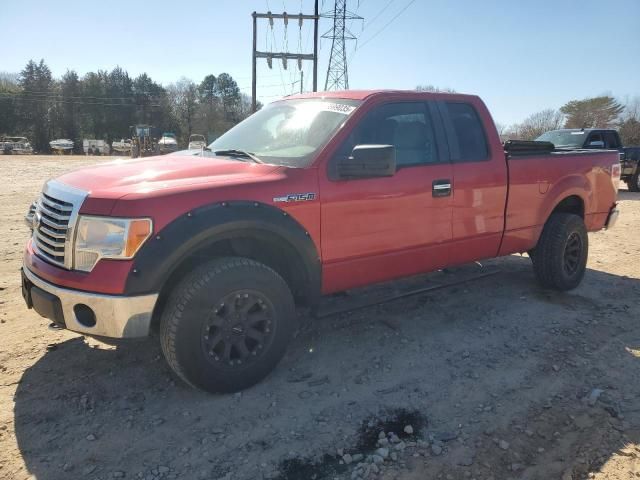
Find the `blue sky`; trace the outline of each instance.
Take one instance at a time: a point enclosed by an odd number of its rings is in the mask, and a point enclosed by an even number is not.
[[[606,93],[622,98],[640,95],[640,0],[378,0],[348,0],[349,9],[364,17],[364,21],[352,21],[349,28],[360,40],[348,44],[350,88],[413,88],[419,84],[431,84],[479,95],[486,101],[496,121],[510,125],[543,108],[558,108],[568,100]],[[228,72],[236,79],[243,92],[250,94],[251,74],[252,11],[312,12],[314,0],[214,0],[137,2],[114,0],[107,2],[32,0],[3,0],[1,37],[2,53],[1,71],[18,72],[28,60],[44,58],[56,77],[73,68],[79,73],[120,65],[134,75],[144,72],[165,85],[183,76],[199,82],[206,74]],[[258,96],[264,103],[299,89],[297,65],[290,63],[285,71],[275,62],[271,71],[263,59],[258,66]],[[289,51],[312,51],[311,21],[300,30],[296,22],[290,23],[285,36]],[[259,23],[258,49],[283,50],[285,31],[277,22],[272,33],[265,20]],[[319,86],[323,88],[331,43],[322,39],[320,50]],[[311,89],[311,64],[304,62],[305,89]],[[321,20],[321,34],[331,27],[329,19]],[[324,12],[332,8],[333,0],[321,0]]]

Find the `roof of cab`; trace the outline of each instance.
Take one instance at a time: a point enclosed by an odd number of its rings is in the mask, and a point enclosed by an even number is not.
[[[391,94],[395,96],[400,96],[405,95],[414,98],[418,96],[428,97],[441,95],[463,97],[477,97],[474,95],[468,95],[455,93],[441,92],[425,92],[413,90],[376,89],[378,90],[352,90],[332,91],[312,92],[300,94],[296,94],[285,97],[287,99],[318,98],[333,98],[357,100],[365,100],[370,97],[380,95]]]
[[[616,129],[608,128],[563,128],[561,129],[557,129],[552,131],[569,132],[582,132],[603,131],[611,131],[616,132],[617,130]]]

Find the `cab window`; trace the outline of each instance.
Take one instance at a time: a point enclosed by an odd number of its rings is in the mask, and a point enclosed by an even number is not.
[[[425,104],[421,102],[409,102],[388,104],[376,107],[367,114],[354,129],[350,136],[340,149],[338,155],[347,156],[356,145],[371,144],[393,145],[396,150],[396,158],[397,168],[434,164],[441,161],[438,153],[432,121]]]
[[[467,103],[451,102],[445,102],[445,109],[451,124],[450,137],[450,142],[457,146],[459,153],[458,158],[452,159],[456,162],[469,162],[486,160],[490,157],[485,133],[480,119],[473,106]]]

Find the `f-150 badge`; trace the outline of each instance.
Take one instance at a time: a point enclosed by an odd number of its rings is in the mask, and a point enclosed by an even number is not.
[[[274,203],[287,202],[285,203],[293,202],[310,201],[316,198],[316,193],[297,193],[295,194],[289,194],[282,196],[273,198]]]

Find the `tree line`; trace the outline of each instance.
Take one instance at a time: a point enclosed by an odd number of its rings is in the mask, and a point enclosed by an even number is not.
[[[55,79],[43,59],[38,62],[30,60],[19,74],[0,73],[0,134],[26,136],[38,152],[49,152],[49,141],[59,138],[68,138],[75,142],[76,151],[81,151],[83,138],[103,139],[109,142],[129,137],[131,124],[150,124],[162,130],[176,133],[181,144],[185,146],[191,133],[203,134],[211,141],[249,115],[251,107],[250,98],[241,92],[235,80],[227,73],[207,75],[199,84],[185,77],[164,87],[144,72],[133,79],[123,68],[116,67],[110,71],[100,70],[80,76],[70,69],[59,79]],[[621,102],[608,94],[596,97],[570,101],[558,109],[545,109],[530,115],[521,123],[509,126],[497,124],[501,138],[534,139],[546,131],[561,128],[617,128],[625,145],[640,145],[640,96]],[[427,85],[415,87],[420,91],[446,92],[455,93],[453,89]]]
[[[0,135],[27,136],[36,152],[48,152],[51,139],[64,138],[73,140],[78,153],[82,148],[82,138],[103,139],[109,142],[130,136],[130,126],[137,124],[150,124],[164,131],[175,133],[184,146],[192,133],[204,134],[211,141],[250,114],[251,105],[250,98],[243,94],[232,76],[226,73],[208,75],[198,84],[186,77],[166,86],[159,84],[144,72],[133,79],[124,68],[116,67],[110,71],[100,70],[80,76],[70,69],[59,79],[55,79],[43,59],[38,62],[31,60],[19,74],[0,73]]]
[[[620,101],[609,95],[603,95],[579,100],[571,100],[558,109],[545,109],[531,115],[520,123],[509,126],[499,123],[495,123],[502,140],[514,139],[533,140],[547,131],[565,128],[598,128],[617,129],[624,146],[640,146],[640,96]],[[452,88],[442,88],[432,85],[418,85],[415,90],[420,91],[442,93],[457,93]]]
[[[609,95],[604,95],[580,100],[571,100],[558,109],[545,109],[531,115],[522,122],[509,127],[499,126],[499,132],[503,139],[514,139],[533,140],[546,131],[564,128],[605,128],[618,130],[624,146],[635,146],[640,145],[640,96],[622,102]]]

